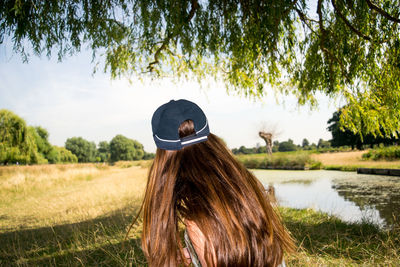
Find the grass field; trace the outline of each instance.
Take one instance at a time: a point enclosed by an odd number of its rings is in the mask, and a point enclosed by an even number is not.
[[[140,205],[148,170],[148,162],[122,162],[114,166],[90,164],[0,167],[0,266],[146,266],[145,260],[140,248],[140,224],[133,229],[128,240],[124,241],[127,228],[130,224]],[[333,217],[310,210],[299,210],[279,208],[285,223],[297,241],[298,251],[286,257],[287,266],[400,266],[400,244],[398,227],[388,231],[382,231],[369,224],[347,224]]]
[[[389,161],[381,160],[383,161],[365,160],[362,159],[362,155],[368,151],[352,151],[350,152],[338,152],[330,153],[312,154],[311,157],[315,160],[321,162],[325,169],[354,170],[358,168],[400,168],[400,160],[393,161]]]

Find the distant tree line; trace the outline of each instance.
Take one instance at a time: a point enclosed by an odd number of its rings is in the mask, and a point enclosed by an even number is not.
[[[145,152],[142,144],[135,140],[126,137],[122,135],[115,136],[110,142],[104,141],[100,142],[97,148],[95,142],[90,142],[80,137],[76,137],[68,138],[65,143],[65,147],[54,146],[50,144],[48,131],[40,126],[28,126],[24,120],[9,110],[3,109],[0,112],[0,164],[34,164],[57,163],[96,162],[113,162],[121,160],[130,160],[149,159],[154,157],[154,154]]]
[[[363,135],[359,134],[355,134],[351,131],[345,128],[341,128],[339,123],[342,110],[343,109],[339,109],[339,111],[334,112],[332,117],[328,121],[328,130],[332,133],[332,138],[331,143],[333,147],[349,146],[353,149],[356,148],[360,150],[367,146],[371,147],[371,148],[375,145],[379,145],[383,144],[384,146],[397,145],[400,143],[399,135],[400,133],[399,131],[397,131],[385,136],[375,136],[371,134],[365,134]],[[359,127],[363,128],[362,125]]]
[[[313,150],[329,148],[331,147],[330,141],[319,139],[318,144],[312,143],[312,144],[305,138],[304,138],[301,145],[299,144],[294,144],[293,140],[289,139],[286,141],[278,142],[280,141],[273,141],[272,152],[282,152],[302,150]],[[248,148],[244,146],[237,148],[232,149],[233,154],[251,154],[266,153],[266,146],[257,145],[256,147]]]
[[[384,136],[375,136],[371,134],[362,134],[362,131],[356,134],[346,128],[340,126],[340,118],[342,109],[337,110],[339,111],[334,112],[331,118],[327,121],[328,125],[327,129],[332,133],[332,140],[327,140],[319,139],[318,144],[310,144],[308,140],[304,138],[301,145],[297,145],[293,143],[293,140],[289,139],[283,142],[275,141],[273,143],[272,151],[275,152],[279,151],[280,152],[302,150],[320,150],[332,148],[333,149],[339,147],[352,150],[356,148],[360,150],[367,146],[371,148],[378,145],[388,146],[400,144],[400,130]],[[266,153],[266,146],[258,146],[250,148],[246,148],[245,146],[240,146],[242,147],[232,149],[233,154],[249,154]],[[362,124],[359,128],[363,128]],[[384,132],[382,128],[380,132]]]
[[[122,135],[116,135],[110,142],[104,141],[99,142],[97,149],[96,144],[92,142],[86,140],[81,137],[73,137],[66,140],[65,144],[65,148],[71,151],[78,158],[78,162],[104,162],[129,161],[134,160],[149,159],[154,158],[154,154],[145,152],[142,144],[135,140],[126,137]]]
[[[24,120],[12,112],[4,109],[0,110],[0,164],[32,164],[55,163],[73,163],[78,161],[77,157],[70,151],[63,147],[53,146],[49,143],[48,139],[49,135],[46,129],[39,126],[36,127],[28,126]]]

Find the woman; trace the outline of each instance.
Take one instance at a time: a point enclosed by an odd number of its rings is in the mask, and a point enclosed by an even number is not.
[[[201,109],[195,104],[186,100],[172,101],[157,108],[153,116],[152,121],[153,136],[157,147],[156,155],[150,170],[143,205],[143,225],[142,248],[150,266],[170,266],[187,265],[191,262],[184,259],[189,256],[194,266],[278,266],[282,264],[284,251],[293,251],[293,241],[281,222],[280,218],[274,210],[262,185],[245,167],[236,160],[222,140],[210,132],[206,117]],[[183,242],[180,228],[185,228]]]

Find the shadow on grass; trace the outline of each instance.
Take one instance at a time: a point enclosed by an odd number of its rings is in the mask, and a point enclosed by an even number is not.
[[[281,211],[286,226],[291,232],[299,247],[299,251],[302,251],[309,255],[331,259],[344,259],[347,261],[362,264],[369,262],[372,258],[377,261],[391,259],[397,260],[400,255],[400,233],[399,229],[389,230],[382,230],[370,223],[347,223],[326,214],[320,213],[310,210],[299,210],[284,208]]]
[[[140,240],[137,233],[132,239],[123,242],[126,232],[126,228],[130,225],[134,212],[126,210],[120,210],[102,217],[77,223],[73,223],[41,228],[17,230],[0,234],[0,266],[146,266],[146,262],[140,247]],[[304,253],[311,258],[332,260],[339,259],[347,265],[361,265],[376,266],[377,262],[397,262],[400,255],[400,237],[398,229],[394,231],[382,231],[373,225],[365,223],[359,224],[346,223],[328,215],[308,210],[299,210],[282,208],[281,213],[287,227],[291,231],[299,246],[300,253],[288,258],[288,265],[293,266],[304,266],[304,262],[301,258]]]
[[[126,227],[130,225],[133,216],[128,214],[127,210],[120,210],[102,217],[80,222],[33,229],[27,229],[17,230],[0,234],[0,266],[145,266],[145,259],[140,247],[140,240],[137,236],[124,242],[124,237],[126,233]]]

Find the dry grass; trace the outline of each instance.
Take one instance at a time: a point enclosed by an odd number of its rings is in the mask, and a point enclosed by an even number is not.
[[[84,165],[53,165],[18,167],[1,167],[0,172],[0,192],[2,199],[0,206],[0,214],[5,214],[0,223],[1,232],[8,229],[55,225],[65,222],[75,222],[95,218],[111,211],[123,208],[131,201],[136,201],[141,199],[145,185],[147,169],[136,166],[122,169],[105,165],[86,164]]]
[[[400,168],[400,161],[383,161],[363,160],[361,155],[368,151],[351,151],[349,152],[338,152],[330,153],[312,154],[311,156],[314,160],[319,161],[325,166],[350,166],[372,168]]]
[[[140,250],[137,233],[133,230],[133,238],[128,241],[123,241],[126,230],[139,207],[144,191],[148,169],[139,166],[123,167],[93,164],[72,164],[70,165],[51,165],[4,167],[0,167],[0,238],[0,266],[6,265],[25,266],[79,266],[86,265],[124,266],[128,262],[143,263],[143,256]],[[123,249],[122,243],[130,243]]]

